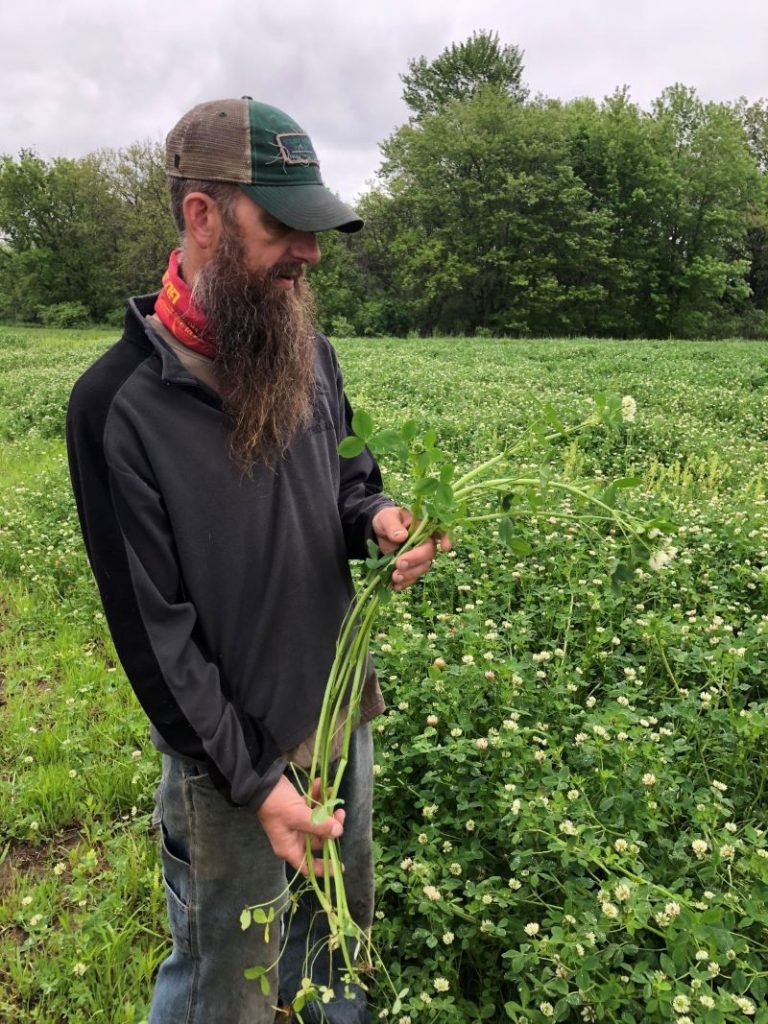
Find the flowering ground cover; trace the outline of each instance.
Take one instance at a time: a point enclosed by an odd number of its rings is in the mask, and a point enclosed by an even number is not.
[[[639,518],[661,515],[676,525],[665,554],[613,587],[617,539],[581,517],[567,497],[513,509],[519,555],[500,544],[494,520],[462,535],[417,590],[395,597],[380,614],[372,644],[389,710],[377,723],[376,857],[379,895],[374,943],[402,999],[396,1013],[376,971],[370,979],[375,1010],[394,1022],[539,1021],[768,1021],[768,704],[766,690],[768,611],[768,346],[758,343],[429,340],[340,341],[350,398],[386,427],[411,419],[436,430],[441,444],[465,471],[502,448],[550,403],[564,417],[583,418],[595,391],[634,397],[637,415],[617,433],[597,432],[531,449],[529,468],[573,480],[639,476],[642,484],[616,499]],[[0,330],[0,645],[2,668],[0,829],[0,1020],[137,1023],[146,1017],[152,972],[166,953],[163,889],[148,821],[160,763],[147,741],[145,721],[115,660],[81,547],[67,481],[62,434],[64,405],[73,378],[105,347],[102,334]],[[384,462],[388,490],[408,501],[408,474]]]

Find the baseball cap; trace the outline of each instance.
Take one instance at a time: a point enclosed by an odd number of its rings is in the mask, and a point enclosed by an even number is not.
[[[239,99],[215,100],[198,104],[185,114],[172,129],[166,138],[166,169],[169,176],[238,184],[252,199],[280,221],[297,230],[313,232],[334,229],[353,233],[363,228],[363,220],[323,184],[317,156],[308,134],[289,116],[275,107],[243,97]]]

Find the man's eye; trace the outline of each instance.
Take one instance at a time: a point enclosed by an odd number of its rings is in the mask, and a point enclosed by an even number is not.
[[[268,217],[267,226],[273,233],[280,234],[287,233],[290,229],[287,225],[273,217]]]

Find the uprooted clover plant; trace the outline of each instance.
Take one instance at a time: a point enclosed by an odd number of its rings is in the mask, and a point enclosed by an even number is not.
[[[468,472],[459,474],[445,450],[439,447],[434,429],[420,436],[416,422],[408,421],[399,429],[376,430],[369,414],[359,410],[352,419],[352,432],[337,448],[342,457],[354,458],[366,447],[384,463],[394,458],[407,467],[411,478],[413,523],[408,540],[394,553],[385,555],[370,541],[365,575],[341,628],[321,710],[309,779],[320,779],[319,796],[305,789],[315,823],[323,821],[343,802],[338,793],[347,763],[350,738],[366,677],[371,633],[380,606],[392,599],[390,582],[395,560],[433,534],[463,532],[479,523],[496,522],[499,540],[518,558],[534,553],[517,526],[527,517],[557,510],[554,502],[567,497],[570,517],[590,526],[599,537],[610,534],[618,552],[610,581],[615,589],[631,578],[636,567],[670,556],[661,538],[674,527],[662,518],[644,522],[620,507],[621,491],[640,485],[638,477],[578,484],[558,477],[542,462],[534,472],[530,470],[532,445],[549,447],[593,428],[619,429],[624,421],[634,419],[634,400],[595,396],[590,413],[580,424],[565,426],[550,405],[544,408],[542,417],[513,444]],[[352,918],[346,896],[338,841],[326,840],[322,849],[323,874],[314,873],[311,840],[307,838],[308,885],[314,890],[328,925],[327,950],[307,949],[306,975],[317,955],[332,955],[343,980],[365,987],[365,973],[370,970],[374,960],[370,937]],[[245,929],[253,922],[269,928],[275,917],[274,905],[246,908],[240,921]],[[307,977],[292,1007],[299,1016],[304,1005],[312,999],[329,999],[331,992],[312,985]],[[247,972],[268,992],[268,968],[258,967]],[[399,1013],[406,992],[394,992],[390,1013]],[[527,457],[525,472],[516,465],[524,451]],[[341,733],[341,756],[336,756]],[[386,965],[376,964],[386,974]]]

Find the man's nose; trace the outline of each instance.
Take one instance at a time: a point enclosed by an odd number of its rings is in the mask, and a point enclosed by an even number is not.
[[[294,231],[291,243],[290,252],[291,257],[311,265],[315,265],[320,259],[320,250],[318,241],[315,233],[311,232]]]

